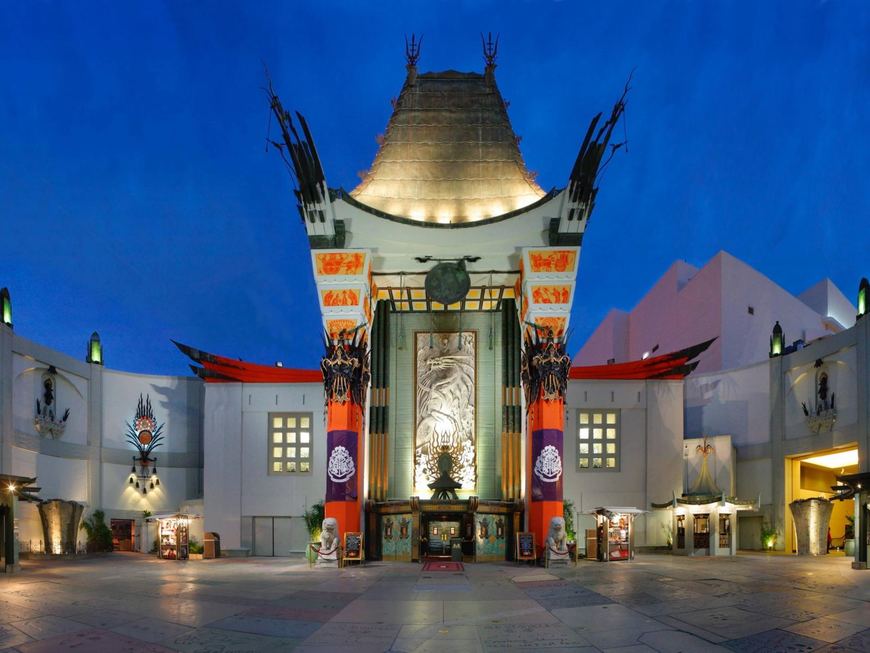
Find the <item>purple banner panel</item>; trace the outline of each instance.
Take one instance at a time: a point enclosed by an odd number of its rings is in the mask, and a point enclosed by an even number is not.
[[[563,497],[563,431],[558,429],[541,429],[532,432],[532,493],[531,497],[533,501],[560,501]]]
[[[357,450],[358,435],[355,431],[345,430],[334,430],[327,433],[327,478],[326,501],[355,501],[357,497],[357,469],[358,465]]]

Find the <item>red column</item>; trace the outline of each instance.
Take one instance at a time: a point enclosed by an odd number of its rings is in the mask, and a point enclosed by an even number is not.
[[[552,517],[563,517],[563,490],[562,467],[564,416],[564,399],[560,397],[548,400],[544,398],[542,389],[528,410],[528,437],[527,473],[529,498],[528,530],[535,533],[535,539],[540,551],[544,548]]]
[[[363,414],[370,377],[369,370],[369,355],[366,347],[365,332],[361,324],[349,334],[343,331],[328,341],[326,355],[321,361],[327,404],[326,408],[327,436],[327,469],[325,505],[325,517],[337,519],[340,537],[347,532],[360,532],[360,511],[363,493],[363,464],[364,459]]]
[[[325,504],[325,517],[337,518],[340,533],[361,531],[360,524],[361,503],[363,494],[362,478],[363,474],[362,462],[364,461],[363,408],[351,400],[341,403],[330,399],[327,404],[327,494]],[[335,481],[334,470],[329,469],[330,461],[336,446],[344,446],[354,465],[354,474],[342,482]],[[347,471],[338,477],[340,481],[347,475]],[[350,442],[355,442],[355,447],[345,446]]]

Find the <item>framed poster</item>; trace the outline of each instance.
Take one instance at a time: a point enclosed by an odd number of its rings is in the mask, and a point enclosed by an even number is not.
[[[343,557],[345,561],[360,561],[363,557],[363,536],[361,532],[346,532],[344,535],[344,552]]]
[[[535,534],[532,532],[521,532],[516,534],[516,561],[527,560],[536,560]]]

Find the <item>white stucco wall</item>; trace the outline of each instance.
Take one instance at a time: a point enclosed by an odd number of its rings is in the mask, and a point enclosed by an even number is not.
[[[706,374],[692,373],[685,381],[685,428],[687,437],[700,437],[707,435],[730,434],[735,446],[768,443],[770,434],[769,361],[765,361],[741,368]]]
[[[219,532],[224,548],[240,548],[242,544],[242,519],[250,517],[300,517],[307,507],[322,500],[325,494],[326,442],[322,383],[298,384],[207,384],[205,401],[205,493],[204,498],[205,530]],[[267,418],[270,412],[312,412],[313,461],[311,473],[269,475],[267,444],[268,439]]]
[[[627,356],[619,346],[620,339],[613,336],[619,326],[610,312],[575,357],[575,365],[604,364],[610,357],[619,362],[640,359],[644,353],[659,344],[658,354],[681,349],[714,337],[719,338],[700,357],[696,374],[742,367],[766,359],[769,349],[769,337],[775,321],[779,321],[784,330],[787,344],[799,339],[810,340],[830,333],[828,315],[848,326],[854,323],[854,308],[840,291],[828,280],[796,297],[747,264],[722,250],[700,269],[676,260],[629,313],[626,334],[628,345]]]
[[[662,502],[669,499],[674,491],[679,494],[682,481],[682,383],[667,381],[570,381],[565,405],[566,407],[564,450],[564,498],[574,500],[576,511],[583,513],[600,506],[636,507],[647,511],[652,501]],[[577,414],[581,408],[597,410],[618,410],[620,414],[620,465],[618,471],[598,470],[579,470],[577,464]],[[650,514],[637,518],[635,532],[636,546],[665,544],[665,515]],[[576,526],[579,537],[584,529],[595,527],[592,517],[582,517]]]

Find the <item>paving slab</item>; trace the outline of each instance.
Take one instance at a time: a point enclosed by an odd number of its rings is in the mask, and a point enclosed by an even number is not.
[[[780,629],[774,629],[730,641],[724,644],[728,649],[742,653],[809,653],[825,646],[825,642]]]
[[[0,650],[13,647],[28,642],[33,641],[33,638],[13,626],[6,624],[0,624]]]
[[[88,629],[90,627],[78,622],[54,616],[45,616],[18,622],[13,622],[11,625],[36,640],[44,639]]]
[[[514,650],[532,650],[577,649],[582,647],[589,646],[589,641],[570,628],[559,624],[515,624],[510,623],[478,625],[477,630],[485,651]]]
[[[724,607],[684,613],[671,616],[675,619],[699,627],[728,639],[736,639],[773,629],[787,626],[794,622],[789,620],[740,609],[735,607]]]
[[[306,639],[323,625],[319,622],[312,622],[270,618],[248,615],[234,615],[210,623],[209,627],[281,638],[294,639]]]
[[[294,639],[290,640],[204,627],[179,636],[165,643],[170,649],[187,653],[256,653],[270,651],[282,653],[294,650],[300,642]]]
[[[536,624],[558,623],[557,619],[536,601],[530,599],[520,600],[458,601],[444,602],[444,623],[451,624],[483,624],[490,623]]]
[[[552,614],[563,623],[581,633],[615,629],[654,630],[661,629],[661,623],[647,616],[621,605],[613,603],[609,604],[580,607],[552,609]]]
[[[644,633],[640,638],[640,642],[652,648],[660,653],[730,653],[730,649],[710,642],[693,634],[681,631],[668,630]]]
[[[166,647],[129,638],[114,632],[98,629],[89,629],[45,639],[17,646],[20,653],[62,653],[67,651],[79,653],[83,652],[92,653],[169,653],[173,650]]]
[[[785,630],[829,643],[834,643],[863,631],[870,622],[862,624],[856,624],[829,618],[823,617],[788,626]]]
[[[122,624],[109,629],[115,632],[136,639],[152,643],[160,643],[172,640],[184,634],[192,632],[193,628],[159,619],[141,618],[136,621]]]

